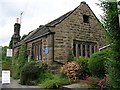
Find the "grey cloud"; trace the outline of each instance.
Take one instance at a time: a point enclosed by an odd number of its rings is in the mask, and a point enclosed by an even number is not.
[[[0,0],[0,7],[2,11],[2,15],[6,16],[10,16],[8,17],[13,16],[11,17],[19,15],[21,12],[22,11],[23,11],[25,3],[23,2],[17,2],[20,0],[11,0],[11,2],[7,0]]]

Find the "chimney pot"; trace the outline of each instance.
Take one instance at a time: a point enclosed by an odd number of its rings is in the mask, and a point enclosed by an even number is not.
[[[19,23],[19,18],[17,18],[16,21],[16,23]]]

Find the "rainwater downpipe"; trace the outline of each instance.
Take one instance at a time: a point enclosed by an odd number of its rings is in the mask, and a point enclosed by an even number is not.
[[[52,47],[53,45],[52,53],[53,51],[52,55],[53,59],[53,63],[55,61],[54,58],[54,35],[55,33],[53,31],[52,36]]]

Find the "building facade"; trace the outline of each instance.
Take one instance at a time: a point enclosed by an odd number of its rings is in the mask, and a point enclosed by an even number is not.
[[[64,63],[66,62],[70,52],[73,52],[74,56],[83,56],[90,57],[91,54],[100,50],[98,49],[106,45],[105,29],[104,29],[99,21],[93,12],[90,8],[85,2],[81,2],[81,4],[73,10],[67,13],[56,19],[45,25],[40,25],[39,28],[36,29],[30,32],[25,39],[16,44],[13,49],[14,49],[14,54],[17,52],[21,43],[26,43],[27,45],[27,49],[28,57],[32,58],[36,60],[41,61],[48,63],[57,62]]]

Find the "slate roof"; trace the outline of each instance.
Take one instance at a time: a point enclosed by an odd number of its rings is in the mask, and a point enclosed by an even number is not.
[[[74,9],[75,10],[70,11],[56,19],[50,22],[45,25],[40,26],[39,28],[34,31],[31,32],[25,39],[26,42],[30,42],[28,41],[34,40],[41,37],[42,36],[50,33],[51,32],[49,28],[50,27],[54,27],[58,24],[60,23],[74,12],[79,6]],[[82,2],[80,3],[86,4],[91,11],[92,11],[89,6],[84,2]],[[99,22],[100,22],[93,12],[92,12],[93,14]]]
[[[40,27],[33,31],[24,39],[25,41],[26,42],[30,42],[28,41],[34,40],[41,37],[42,36],[50,33],[50,31],[48,27],[44,26],[40,26]]]
[[[67,13],[56,19],[45,25],[51,27],[52,27],[60,23],[61,22],[73,12],[74,11],[71,11]]]
[[[40,26],[39,28],[31,32],[30,33],[24,40],[27,42],[28,42],[35,39],[39,38],[44,35],[47,34],[49,34],[51,32],[49,28],[49,27],[53,27],[61,22],[66,18],[73,13],[75,9],[71,11],[70,11],[67,13],[52,21],[45,25]]]

